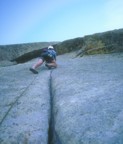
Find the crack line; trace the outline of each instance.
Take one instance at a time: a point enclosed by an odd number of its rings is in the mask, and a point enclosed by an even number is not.
[[[50,100],[50,119],[49,124],[48,139],[48,144],[61,144],[60,138],[59,137],[56,131],[55,130],[55,125],[54,110],[54,96],[53,91],[52,78],[52,74],[53,70],[50,71],[49,86]]]

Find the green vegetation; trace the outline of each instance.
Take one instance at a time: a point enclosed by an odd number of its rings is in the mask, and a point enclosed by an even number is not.
[[[99,33],[95,34],[86,36],[82,38],[78,38],[72,39],[65,41],[62,42],[56,45],[55,48],[58,54],[62,54],[67,53],[73,51],[78,51],[77,55],[76,56],[90,55],[95,54],[113,53],[116,52],[123,52],[123,29],[119,29],[121,30],[107,31],[109,32]]]
[[[83,38],[74,38],[76,39],[72,39],[64,41],[54,46],[56,50],[59,55],[62,54],[77,50],[81,49],[81,48],[84,44]]]

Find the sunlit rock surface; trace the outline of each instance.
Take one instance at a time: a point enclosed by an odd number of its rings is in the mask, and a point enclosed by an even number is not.
[[[99,55],[87,56],[75,58],[74,53],[57,56],[58,69],[48,70],[43,64],[42,69],[38,68],[39,74],[35,75],[29,71],[29,67],[37,61],[36,59],[26,63],[0,68],[0,144],[23,144],[27,143],[32,144],[45,144],[49,143],[54,144],[117,144],[123,144],[123,123],[122,125],[123,117],[123,53]],[[50,122],[52,118],[52,128]],[[49,134],[49,126],[51,130]],[[48,143],[48,138],[51,140]]]
[[[54,121],[55,129],[57,136],[60,140],[61,144],[122,144],[123,142],[123,82],[123,54],[109,54],[105,55],[86,56],[82,58],[68,59],[64,56],[59,62],[59,68],[53,72],[52,77],[53,77],[53,81],[54,117]]]
[[[32,66],[28,63],[24,64],[20,64],[15,66],[11,66],[3,68],[0,69],[0,144],[12,144],[16,143],[25,144],[29,143],[34,144],[47,144],[48,135],[49,121],[50,104],[49,89],[49,77],[50,71],[42,70],[40,74],[38,75],[33,75],[29,70],[29,66]]]

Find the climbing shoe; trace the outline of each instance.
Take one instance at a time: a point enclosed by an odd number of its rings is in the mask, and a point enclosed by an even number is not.
[[[31,68],[30,67],[30,71],[35,74],[39,74],[38,73],[35,69]]]

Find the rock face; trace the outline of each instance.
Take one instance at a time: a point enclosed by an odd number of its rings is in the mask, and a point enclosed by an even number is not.
[[[49,70],[44,66],[40,69],[38,69],[39,73],[38,75],[34,75],[29,71],[29,67],[37,60],[22,64],[0,68],[0,140],[0,144],[37,144],[111,144],[123,144],[123,124],[122,126],[123,117],[123,53],[109,54],[86,56],[79,58],[75,58],[75,53],[61,55],[57,57],[58,68],[53,70]]]
[[[54,102],[54,120],[55,130],[60,140],[61,144],[123,144],[123,128],[122,124],[123,118],[123,88],[122,90],[123,84],[123,65],[123,54],[115,54],[113,55],[101,55],[84,57],[80,59],[78,58],[69,60],[64,58],[64,60],[61,59],[59,68],[53,72],[53,92],[54,98],[53,96]]]
[[[0,70],[1,75],[0,78],[0,144],[18,144],[16,143],[25,144],[47,144],[48,136],[50,109],[49,84],[49,79],[50,71],[46,71],[42,70],[41,74],[36,76],[32,74],[32,73],[28,71],[29,67],[29,64],[20,65],[22,64],[19,65],[2,68]]]

